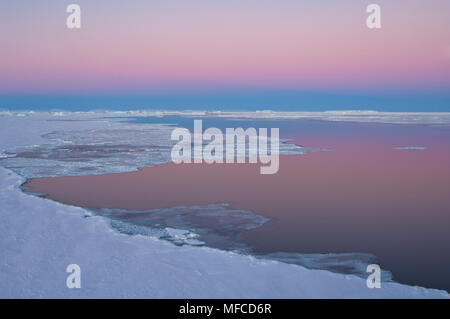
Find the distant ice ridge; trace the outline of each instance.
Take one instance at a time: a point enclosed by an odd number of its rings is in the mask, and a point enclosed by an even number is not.
[[[125,121],[127,113],[113,112],[100,113],[96,112],[62,112],[58,113],[46,112],[5,113],[0,112],[0,132],[3,140],[0,144],[0,166],[9,168],[23,176],[30,178],[35,177],[50,177],[116,173],[133,171],[141,167],[151,166],[171,162],[171,149],[176,141],[171,141],[170,136],[174,126],[162,124],[132,124]],[[280,155],[292,155],[321,150],[311,149],[290,143],[283,138],[280,142]],[[238,156],[248,156],[249,152],[247,143],[245,153]]]
[[[314,112],[283,112],[266,110],[268,111],[244,112],[207,112],[209,116],[214,116],[228,118],[240,118],[245,119],[249,118],[258,119],[308,119],[329,121],[377,123],[402,124],[450,124],[450,112],[389,112],[367,111],[336,111]]]
[[[181,247],[147,236],[122,234],[112,229],[108,220],[100,216],[92,216],[85,210],[26,194],[20,191],[19,186],[24,182],[23,178],[4,168],[0,168],[0,248],[2,254],[0,261],[0,298],[294,298],[450,298],[449,294],[443,291],[409,286],[391,282],[382,283],[382,289],[368,289],[365,280],[356,276],[337,274],[321,270],[310,270],[300,266],[247,256],[205,247],[185,246]],[[76,263],[81,267],[81,289],[68,289],[66,285],[66,266]]]
[[[213,117],[251,119],[310,119],[330,121],[371,122],[380,123],[403,124],[450,124],[450,112],[383,112],[371,110],[344,110],[309,112],[297,111],[287,112],[270,110],[248,111],[223,111],[219,110],[213,111],[190,110],[180,111],[158,110],[133,110],[125,111],[103,110],[80,112],[55,111],[51,112],[20,111],[0,110],[0,117],[25,117],[36,116],[37,114],[56,117],[78,116],[79,117],[97,117],[102,116],[109,117],[160,117],[169,116],[200,117]]]

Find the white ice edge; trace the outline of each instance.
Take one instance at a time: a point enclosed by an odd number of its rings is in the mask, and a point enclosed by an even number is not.
[[[381,289],[368,289],[364,279],[355,276],[337,274],[321,270],[310,270],[300,266],[265,260],[204,247],[185,246],[178,247],[167,242],[144,236],[128,236],[113,230],[105,218],[97,216],[87,217],[89,213],[80,208],[65,205],[49,200],[25,194],[18,189],[25,179],[4,168],[0,168],[0,248],[2,255],[0,262],[0,298],[221,298],[450,298],[449,294],[443,291],[410,286],[389,282],[383,283]],[[82,272],[82,285],[80,289],[68,289],[66,285],[66,267],[70,264],[79,264]]]

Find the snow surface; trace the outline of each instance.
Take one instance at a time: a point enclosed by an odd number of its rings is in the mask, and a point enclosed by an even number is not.
[[[104,217],[92,216],[81,208],[68,206],[21,192],[19,188],[24,179],[4,168],[0,168],[0,252],[0,298],[220,298],[450,298],[449,294],[443,291],[408,286],[395,283],[383,283],[380,289],[367,289],[365,280],[355,276],[337,274],[321,270],[309,270],[300,266],[265,260],[204,247],[185,246],[181,247],[150,237],[138,235],[130,236],[114,231]],[[81,268],[81,289],[69,289],[66,285],[66,267],[70,264],[78,264]]]
[[[26,179],[0,166],[0,298],[102,298],[106,297],[165,298],[450,298],[449,294],[443,291],[408,286],[390,282],[384,282],[381,289],[368,289],[364,279],[351,275],[344,275],[322,270],[310,270],[301,266],[232,253],[206,247],[184,246],[180,247],[151,235],[130,235],[124,234],[111,227],[111,221],[105,217],[97,216],[85,210],[23,193],[19,187]],[[58,139],[49,142],[45,135],[54,132],[118,129],[123,129],[125,124],[107,116],[149,116],[149,112],[89,112],[85,113],[51,112],[18,112],[2,111],[0,115],[0,154],[13,148],[65,143]],[[69,289],[66,285],[66,267],[70,264],[78,264],[81,268],[81,289]],[[181,230],[166,228],[166,232],[182,240],[196,240],[194,235]],[[188,116],[201,116],[202,112],[191,112]],[[153,116],[160,116],[166,113],[152,112]]]

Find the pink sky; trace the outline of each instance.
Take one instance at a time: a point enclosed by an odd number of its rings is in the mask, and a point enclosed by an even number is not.
[[[450,2],[443,0],[422,1],[416,0],[377,1],[382,7],[382,30],[370,30],[365,25],[367,1],[348,0],[338,1],[249,0],[213,1],[199,0],[187,1],[76,1],[82,7],[82,29],[70,30],[65,27],[65,4],[47,0],[29,1],[18,0],[0,4],[0,37],[3,41],[0,56],[0,93],[18,93],[115,92],[169,92],[194,89],[249,88],[264,88],[306,90],[399,90],[449,90],[450,83]]]

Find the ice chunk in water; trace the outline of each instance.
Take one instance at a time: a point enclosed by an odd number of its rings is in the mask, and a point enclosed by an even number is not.
[[[157,236],[175,242],[174,238],[177,236],[188,236],[187,232],[197,235],[194,237],[209,246],[217,248],[232,250],[245,250],[249,247],[244,243],[242,236],[246,231],[256,228],[266,223],[269,219],[249,211],[242,210],[230,209],[228,204],[213,204],[202,206],[184,206],[149,210],[147,211],[130,211],[118,209],[100,209],[97,211],[100,215],[108,217],[115,221],[112,225],[121,231],[131,234],[146,234],[147,229],[153,229],[149,234],[155,235],[154,229],[159,229]],[[177,244],[190,244],[185,239]],[[183,233],[178,233],[172,229],[183,230]],[[127,229],[122,223],[130,224]],[[122,222],[117,225],[117,221]],[[193,239],[192,234],[189,239]],[[195,242],[196,245],[200,243]]]

